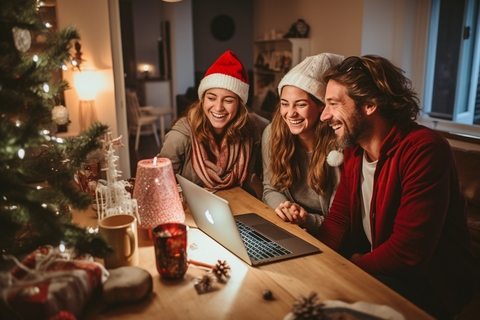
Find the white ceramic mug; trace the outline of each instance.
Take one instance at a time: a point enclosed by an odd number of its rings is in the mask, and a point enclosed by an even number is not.
[[[99,221],[99,231],[105,238],[108,243],[116,252],[107,256],[104,260],[106,269],[126,266],[137,266],[139,262],[138,253],[137,219],[132,215],[121,214],[109,216]]]

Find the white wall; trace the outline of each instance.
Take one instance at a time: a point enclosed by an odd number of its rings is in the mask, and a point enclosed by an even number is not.
[[[286,0],[256,0],[254,4],[255,39],[262,39],[264,34],[272,29],[281,30],[284,34],[298,18],[303,18],[310,25],[311,55],[323,52],[331,52],[341,54],[345,56],[355,55],[376,54],[391,60],[397,65],[406,71],[406,75],[411,79],[418,94],[422,100],[425,80],[428,33],[431,0],[340,0],[336,1],[320,0],[315,1],[307,0],[290,1]]]
[[[85,67],[93,68],[97,70],[99,81],[98,93],[94,101],[99,121],[110,126],[110,130],[114,137],[118,136],[116,116],[116,109],[112,63],[111,38],[109,20],[108,0],[85,0],[80,2],[68,0],[57,0],[58,25],[60,29],[72,24],[76,26],[79,31],[82,38],[80,41],[83,54],[82,58],[86,60],[84,64]],[[63,76],[70,84],[72,88],[65,91],[66,106],[69,110],[70,118],[72,122],[68,129],[68,135],[78,135],[80,130],[78,119],[79,101],[77,93],[74,87],[73,75],[73,71],[69,69],[68,71],[63,71]]]
[[[284,34],[288,32],[292,24],[299,19],[304,19],[310,27],[310,31],[309,38],[311,39],[309,55],[318,54],[324,52],[328,52],[340,54],[347,56],[361,54],[362,36],[363,0],[339,0],[335,1],[325,0],[298,0],[294,1],[286,0],[254,0],[254,40],[261,40],[266,32],[270,32],[272,28]]]
[[[149,77],[159,77],[158,39],[161,35],[160,30],[161,23],[160,6],[160,0],[133,0],[132,5],[134,30],[135,54],[137,65],[137,77],[140,79],[143,65],[148,64],[153,69],[149,69]]]
[[[379,0],[364,0],[363,15],[362,47],[361,55],[372,54],[379,55],[390,60],[405,71],[408,78],[412,80],[413,85],[421,101],[423,101],[426,68],[426,64],[430,11],[431,0],[393,0],[389,1]]]

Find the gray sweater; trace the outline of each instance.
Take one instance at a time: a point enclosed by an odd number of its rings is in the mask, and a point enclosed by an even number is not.
[[[194,171],[191,160],[192,153],[190,133],[189,128],[179,120],[167,134],[165,138],[165,142],[160,152],[156,157],[170,158],[173,168],[175,174],[179,174],[194,183],[203,187],[203,182]],[[254,134],[252,151],[249,164],[247,169],[248,173],[247,177],[243,184],[242,188],[251,193],[255,194],[250,186],[251,176],[255,172],[261,177],[262,165],[260,148],[261,146],[261,139],[263,131],[268,124],[267,120],[253,113],[249,113],[249,117],[253,121],[255,129]]]
[[[335,173],[328,189],[323,195],[319,195],[312,189],[308,185],[308,177],[312,152],[307,152],[297,148],[295,152],[299,158],[300,179],[299,183],[292,188],[286,189],[282,191],[277,191],[270,185],[271,173],[268,169],[270,162],[270,149],[268,145],[270,141],[271,133],[271,125],[268,125],[263,134],[262,141],[262,148],[263,170],[264,175],[263,182],[263,194],[262,201],[274,209],[286,201],[296,203],[302,207],[307,211],[307,220],[301,227],[306,229],[309,233],[315,235],[329,211],[330,206],[332,202],[339,183],[339,172],[338,168],[331,168]]]

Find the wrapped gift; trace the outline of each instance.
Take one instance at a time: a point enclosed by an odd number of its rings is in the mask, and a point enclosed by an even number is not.
[[[57,248],[49,247],[41,247],[31,254],[21,263],[16,260],[17,266],[10,271],[2,273],[0,277],[0,283],[2,298],[0,298],[0,313],[3,319],[63,319],[79,317],[84,307],[89,300],[94,290],[105,282],[108,277],[108,272],[101,264],[87,260],[71,260]]]

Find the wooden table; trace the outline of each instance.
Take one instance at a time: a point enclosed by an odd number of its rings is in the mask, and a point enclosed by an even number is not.
[[[139,267],[145,269],[152,275],[154,284],[153,293],[146,299],[135,303],[107,307],[100,300],[89,304],[84,312],[82,319],[136,319],[140,316],[144,319],[281,319],[292,309],[293,302],[301,295],[308,296],[312,291],[317,292],[320,300],[339,300],[349,303],[364,301],[391,307],[404,315],[405,319],[433,319],[420,309],[375,279],[295,225],[282,221],[271,208],[239,188],[218,191],[217,195],[229,201],[234,215],[255,212],[319,248],[321,253],[255,267],[251,267],[222,248],[219,258],[226,259],[232,268],[231,277],[226,284],[216,284],[214,291],[198,295],[193,284],[195,278],[206,271],[190,266],[184,278],[178,281],[166,281],[161,278],[156,270],[153,245],[146,230],[140,229],[139,236]],[[95,213],[91,210],[74,213],[74,221],[86,227],[95,227],[97,223]],[[263,299],[263,290],[271,290],[275,299],[270,301]],[[196,227],[187,209],[186,225]]]

